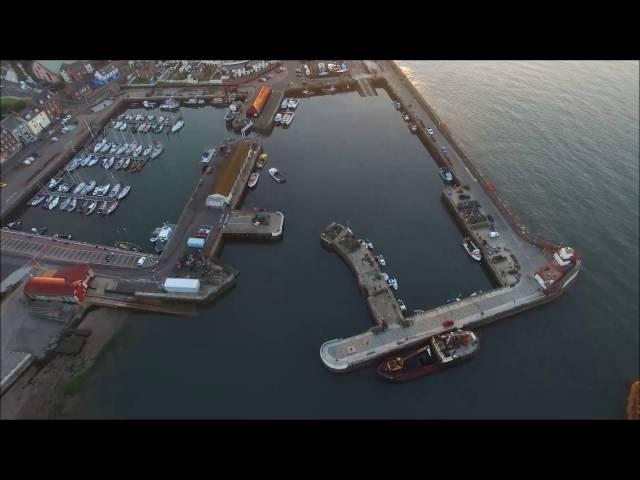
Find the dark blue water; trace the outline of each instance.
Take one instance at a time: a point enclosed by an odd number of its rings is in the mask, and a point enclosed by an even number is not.
[[[472,362],[400,387],[380,383],[371,368],[340,376],[324,370],[318,355],[319,345],[328,339],[355,334],[371,326],[366,306],[346,265],[319,246],[319,232],[331,221],[349,222],[354,230],[369,238],[388,260],[387,271],[400,279],[399,295],[410,308],[430,308],[457,294],[491,287],[482,270],[460,252],[460,232],[440,201],[441,184],[433,161],[397,114],[386,95],[364,98],[351,94],[302,100],[292,127],[264,139],[270,165],[279,168],[290,182],[279,186],[264,175],[245,203],[285,212],[285,241],[274,245],[226,244],[221,261],[241,270],[236,289],[195,318],[132,314],[127,328],[96,363],[74,416],[108,418],[622,418],[628,383],[638,377],[638,64],[526,63],[411,62],[411,69],[429,98],[473,159],[486,171],[534,231],[577,247],[585,256],[585,268],[572,289],[557,302],[479,330],[482,348]],[[215,114],[197,126],[184,111],[193,152],[202,149],[222,120]],[[183,168],[177,155],[171,176],[178,183]]]

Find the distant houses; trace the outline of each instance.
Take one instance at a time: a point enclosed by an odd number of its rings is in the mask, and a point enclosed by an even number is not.
[[[31,69],[35,77],[40,80],[50,84],[55,84],[60,83],[61,79],[57,73],[52,71],[39,61],[32,61]]]

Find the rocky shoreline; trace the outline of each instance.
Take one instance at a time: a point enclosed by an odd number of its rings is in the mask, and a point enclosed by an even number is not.
[[[77,391],[92,366],[108,344],[112,341],[121,330],[130,314],[128,311],[99,308],[89,312],[77,327],[81,329],[86,329],[91,331],[80,353],[76,355],[57,355],[43,366],[32,365],[2,396],[0,402],[0,419],[58,419],[71,411],[77,400]]]

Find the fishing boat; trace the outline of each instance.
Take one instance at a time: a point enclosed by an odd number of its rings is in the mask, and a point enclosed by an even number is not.
[[[441,168],[439,173],[442,179],[445,183],[451,183],[453,180],[453,174],[450,170],[442,168]]]
[[[67,212],[71,212],[76,209],[77,205],[77,200],[76,198],[72,198],[65,209]]]
[[[89,160],[88,165],[89,167],[93,166],[97,164],[99,160],[99,157],[96,155],[89,155]]]
[[[281,124],[282,118],[283,117],[282,113],[277,113],[274,118],[274,122],[276,125]]]
[[[133,152],[133,156],[135,157],[139,156],[143,149],[143,145],[138,145]]]
[[[265,165],[267,161],[268,156],[266,153],[262,153],[258,158],[256,165],[257,168],[262,169]]]
[[[156,253],[160,254],[164,249],[172,236],[174,232],[175,226],[171,225],[165,224],[157,234],[157,239],[155,245],[155,249]]]
[[[213,147],[206,150],[204,151],[201,157],[201,162],[204,164],[208,164],[216,153],[217,149]]]
[[[150,157],[151,159],[155,159],[157,157],[163,152],[164,148],[162,144],[159,143],[152,149]]]
[[[53,201],[49,202],[48,207],[49,210],[53,210],[59,203],[59,198],[60,197],[56,196],[51,200]]]
[[[31,230],[31,232],[39,235],[42,235],[48,231],[47,227],[33,227]]]
[[[115,153],[117,154],[115,155],[121,155],[125,152],[129,145],[125,143],[119,147]]]
[[[112,187],[110,192],[108,194],[109,197],[112,198],[116,196],[119,192],[121,188],[121,184],[119,182]]]
[[[180,103],[174,99],[171,99],[166,102],[160,105],[160,110],[164,110],[169,111],[176,110],[180,107]]]
[[[83,195],[87,195],[91,193],[91,191],[95,188],[96,184],[96,182],[95,180],[91,180],[87,185],[84,190]]]
[[[118,200],[116,200],[111,203],[106,211],[106,215],[109,215],[114,212],[117,208],[119,204]]]
[[[122,199],[130,192],[131,188],[131,186],[130,185],[126,185],[117,195],[117,199]]]
[[[384,360],[378,367],[378,375],[387,381],[396,382],[403,382],[427,375],[459,363],[472,357],[479,350],[479,340],[473,332],[457,329],[431,337],[425,345],[412,349],[407,353]]]
[[[299,104],[299,100],[295,98],[290,98],[288,102],[288,108],[295,110],[298,106]]]
[[[87,216],[94,212],[98,205],[96,201],[92,201],[94,202],[90,202],[86,209],[84,213],[84,215],[88,215]]]
[[[171,131],[173,133],[175,133],[179,131],[184,125],[184,121],[181,119],[180,119],[172,126]]]
[[[287,112],[283,115],[282,120],[282,125],[287,126],[288,126],[292,123],[295,114],[292,112]]]
[[[379,254],[381,255],[379,255],[375,257],[379,265],[383,267],[386,266],[386,262],[383,256],[383,255]]]
[[[289,98],[284,98],[281,103],[280,108],[283,109],[287,109],[289,105]]]
[[[121,241],[122,242],[115,242],[114,245],[117,248],[125,250],[138,252],[143,251],[141,247],[133,243]]]
[[[145,147],[142,153],[142,156],[149,156],[153,148],[150,144],[149,146]]]
[[[86,187],[86,183],[84,182],[79,183],[74,189],[72,193],[75,194],[81,194],[81,193],[84,189]]]
[[[248,180],[248,187],[251,188],[256,187],[254,186],[258,183],[259,177],[259,173],[254,172],[254,173],[251,174]]]
[[[463,244],[464,248],[471,257],[475,260],[479,262],[482,258],[480,249],[475,245],[469,237],[465,237]]]
[[[268,172],[269,172],[269,174],[276,182],[280,183],[284,183],[287,181],[286,180],[282,174],[275,168],[270,168]]]

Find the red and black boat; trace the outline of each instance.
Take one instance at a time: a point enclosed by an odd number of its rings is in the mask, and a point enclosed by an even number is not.
[[[404,382],[430,374],[461,362],[472,357],[479,348],[479,341],[476,335],[472,332],[459,329],[455,329],[433,337],[424,345],[413,349],[401,356],[397,356],[385,360],[378,366],[378,374],[384,379],[391,382]]]

